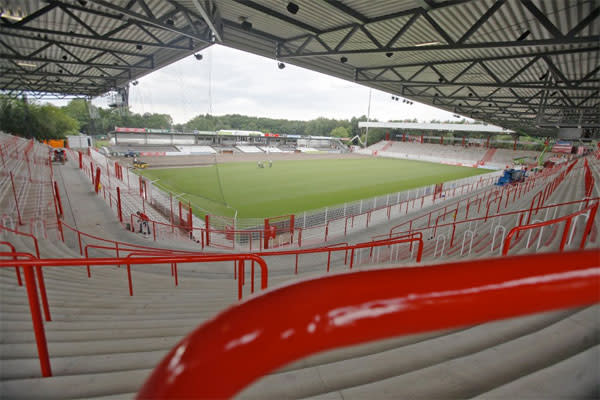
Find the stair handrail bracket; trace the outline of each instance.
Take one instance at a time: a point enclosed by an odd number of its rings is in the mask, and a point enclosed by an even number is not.
[[[318,352],[408,334],[452,328],[563,308],[577,307],[600,302],[600,267],[595,249],[575,252],[506,257],[426,267],[410,267],[354,272],[307,280],[263,293],[228,309],[195,330],[174,347],[155,369],[138,394],[138,399],[163,398],[229,398],[260,377],[291,362]],[[252,368],[245,368],[247,360],[252,360]]]

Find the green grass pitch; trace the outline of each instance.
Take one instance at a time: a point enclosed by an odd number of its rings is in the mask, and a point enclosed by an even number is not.
[[[290,214],[372,197],[489,172],[481,169],[445,165],[418,161],[377,158],[358,159],[335,159],[288,161],[274,161],[272,167],[258,168],[256,162],[238,162],[221,164],[205,167],[149,169],[140,172],[151,180],[158,179],[157,185],[174,193],[186,193],[182,198],[190,200],[194,208],[202,207],[212,214],[232,216],[238,210],[238,217],[264,217]]]

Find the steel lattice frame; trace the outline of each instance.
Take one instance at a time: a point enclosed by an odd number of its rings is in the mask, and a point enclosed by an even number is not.
[[[50,0],[43,2],[25,0],[28,16],[18,23],[2,20],[0,27],[0,89],[14,93],[24,91],[94,96],[115,88],[216,42],[353,81],[397,95],[521,132],[537,135],[554,135],[557,127],[583,127],[587,135],[597,135],[600,124],[600,42],[599,5],[596,1],[527,0],[296,0],[299,9],[295,15],[286,10],[287,0],[119,0],[110,2],[103,0]],[[17,63],[37,64],[35,69],[23,67]],[[37,41],[36,47],[27,41]]]

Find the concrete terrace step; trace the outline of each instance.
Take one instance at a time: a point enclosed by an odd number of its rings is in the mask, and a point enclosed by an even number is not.
[[[413,344],[381,352],[376,352],[354,359],[319,365],[314,368],[274,374],[265,377],[240,394],[240,398],[270,398],[307,397],[380,381],[405,374],[459,357],[474,353],[536,331],[543,329],[571,314],[570,312],[557,312],[480,325]],[[285,384],[288,382],[296,382],[295,387]]]

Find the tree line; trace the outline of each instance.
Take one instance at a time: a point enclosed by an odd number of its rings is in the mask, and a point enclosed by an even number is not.
[[[73,99],[65,107],[58,107],[48,104],[41,104],[24,99],[0,95],[0,130],[9,133],[29,138],[45,139],[66,137],[80,132],[92,136],[104,136],[116,126],[139,128],[166,129],[189,132],[193,131],[244,130],[260,131],[264,133],[272,133],[350,138],[358,137],[364,141],[365,131],[359,127],[359,122],[368,121],[365,115],[348,119],[333,119],[321,117],[309,121],[278,119],[232,114],[218,116],[206,114],[197,116],[182,124],[174,124],[170,115],[157,113],[138,114],[122,108],[98,108],[90,106],[89,102],[83,99]],[[373,144],[383,139],[388,131],[392,137],[401,133],[421,135],[422,131],[396,130],[370,128],[368,136],[368,145]],[[477,135],[464,133],[436,132],[434,136],[460,137],[465,136],[486,138],[486,134]],[[465,119],[442,122],[466,123]],[[398,122],[417,122],[417,119],[406,119]]]

